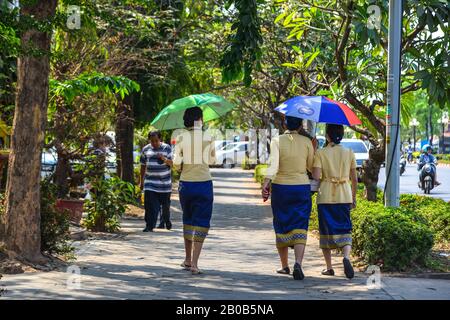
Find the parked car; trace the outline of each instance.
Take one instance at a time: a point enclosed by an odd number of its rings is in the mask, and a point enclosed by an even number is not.
[[[369,159],[369,150],[366,144],[362,140],[358,139],[344,139],[340,142],[343,147],[351,149],[354,152],[356,161],[356,167],[358,174],[358,180],[362,179],[361,178],[362,172],[362,166],[364,161]]]
[[[221,166],[225,168],[233,168],[236,164],[240,164],[244,161],[246,153],[248,146],[249,142],[237,142],[235,143],[230,143],[218,151],[216,153],[216,164]]]
[[[216,152],[221,150],[222,149],[227,145],[231,143],[235,143],[231,140],[215,140],[214,143],[214,147],[216,151]]]

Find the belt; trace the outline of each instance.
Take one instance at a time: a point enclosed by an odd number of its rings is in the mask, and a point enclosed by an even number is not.
[[[337,185],[339,185],[344,184],[349,182],[349,180],[348,178],[342,179],[344,178],[329,177],[331,178],[326,177],[328,178],[323,178],[322,181],[326,181],[332,183],[332,195],[334,199],[336,193],[336,189]]]

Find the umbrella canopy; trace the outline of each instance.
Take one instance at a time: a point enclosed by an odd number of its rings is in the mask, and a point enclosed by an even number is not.
[[[155,118],[152,122],[151,125],[160,130],[166,130],[184,128],[183,116],[186,109],[197,106],[203,110],[203,121],[207,122],[221,117],[234,108],[234,105],[226,100],[222,97],[209,93],[202,94],[194,94],[174,101],[163,109]]]
[[[305,119],[323,123],[348,125],[348,126],[361,124],[360,120],[350,108],[344,104],[322,96],[297,96],[286,101],[274,110],[289,116]]]

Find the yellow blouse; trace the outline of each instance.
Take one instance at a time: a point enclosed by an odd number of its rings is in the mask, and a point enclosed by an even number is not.
[[[209,168],[209,165],[215,164],[215,151],[214,144],[211,137],[204,132],[199,128],[192,129],[188,129],[176,138],[176,143],[174,152],[173,165],[176,170],[181,171],[180,180],[181,181],[199,182],[212,180]]]
[[[266,172],[266,178],[272,179],[272,182],[276,184],[293,185],[311,184],[307,175],[307,170],[311,172],[314,155],[314,149],[310,139],[299,134],[295,131],[293,132],[287,131],[278,137],[272,139],[271,146],[271,152],[269,160],[269,166]]]
[[[352,203],[352,192],[350,182],[350,170],[356,168],[356,163],[355,156],[352,150],[338,145],[329,146],[317,151],[314,160],[313,167],[321,169],[321,177],[317,200],[317,204],[344,203]]]

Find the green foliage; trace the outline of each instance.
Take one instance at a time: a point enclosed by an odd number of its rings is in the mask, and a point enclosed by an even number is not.
[[[438,160],[438,163],[449,164],[450,164],[450,154],[437,154],[435,155],[437,160]]]
[[[92,198],[85,203],[85,210],[87,213],[87,217],[83,221],[83,225],[88,229],[97,232],[115,232],[119,230],[120,226],[120,217],[122,217],[125,212],[128,203],[135,203],[136,199],[135,193],[135,189],[133,185],[124,181],[117,177],[113,177],[107,180],[101,179],[95,179],[91,184],[92,188],[90,193]]]
[[[255,167],[255,172],[254,177],[257,182],[261,184],[263,183],[266,171],[268,167],[268,165],[266,164],[260,164]]]
[[[430,197],[424,196],[404,194],[400,196],[400,202],[401,206],[416,212],[425,219],[433,232],[435,238],[435,242],[441,244],[448,246],[450,243],[450,204],[441,199],[435,199]]]
[[[229,43],[220,62],[222,70],[222,81],[228,83],[234,80],[239,80],[243,79],[245,85],[249,87],[252,81],[251,73],[254,68],[259,68],[259,61],[261,57],[261,51],[260,46],[262,42],[260,27],[260,23],[257,11],[258,1],[254,0],[228,0],[228,9],[233,3],[238,13],[236,19],[231,28],[234,32],[228,39]]]
[[[55,207],[56,201],[56,186],[48,179],[46,179],[41,182],[41,191],[40,189],[41,199],[41,248],[42,251],[53,255],[54,253],[70,257],[75,249],[70,244],[70,233],[69,229],[70,225],[70,221],[68,212],[63,212],[57,211]]]
[[[68,104],[72,103],[75,97],[85,95],[90,95],[99,92],[111,93],[118,94],[121,99],[133,92],[138,92],[140,88],[139,84],[123,76],[110,76],[97,72],[93,72],[89,73],[84,73],[73,79],[71,79],[61,82],[52,78],[50,81],[50,86],[49,93],[51,97],[56,96],[63,97]]]
[[[241,166],[243,170],[250,170],[256,167],[255,166],[255,165],[250,163],[250,161],[248,157],[246,156],[243,160],[241,164]]]
[[[353,232],[352,232],[354,252],[369,264],[375,264],[381,262],[386,270],[403,270],[415,264],[424,264],[433,246],[433,233],[428,226],[422,217],[412,210],[405,208],[385,208],[382,203],[377,203],[366,201],[361,199],[358,203],[357,208],[352,211]]]

